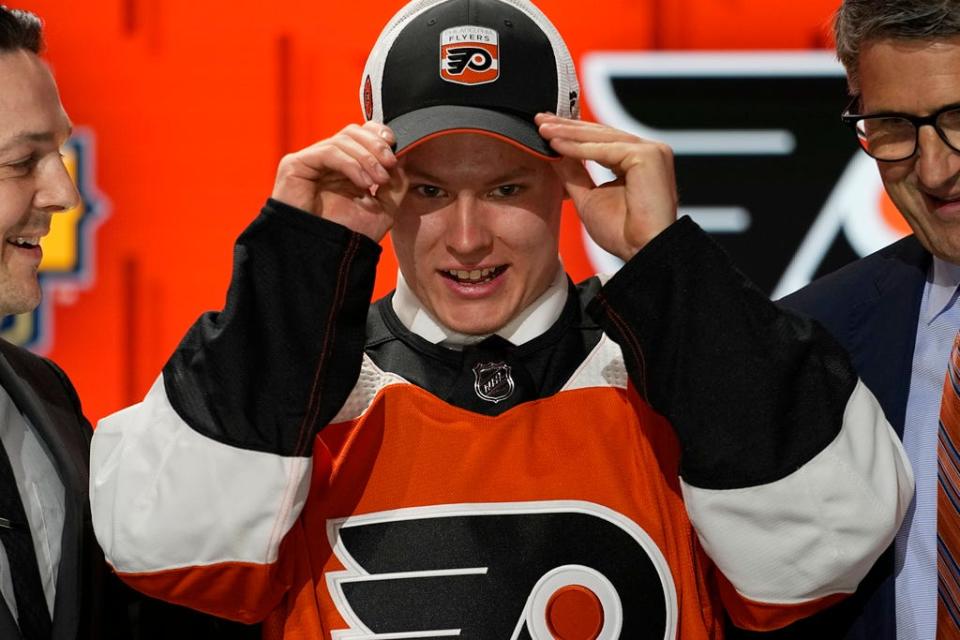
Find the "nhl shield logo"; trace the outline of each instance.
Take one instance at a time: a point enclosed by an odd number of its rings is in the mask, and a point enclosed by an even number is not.
[[[478,363],[472,368],[475,375],[475,393],[482,399],[496,404],[509,398],[513,393],[515,386],[512,378],[510,366],[502,362],[495,363]]]
[[[441,34],[440,74],[443,79],[456,84],[471,85],[485,84],[496,81],[499,77],[500,62],[499,57],[499,37],[497,31],[488,28],[472,26],[460,26],[444,30]]]

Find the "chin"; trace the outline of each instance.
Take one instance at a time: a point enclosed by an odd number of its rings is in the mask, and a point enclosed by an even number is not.
[[[38,286],[33,288],[8,291],[3,291],[0,286],[0,314],[7,316],[29,313],[35,310],[39,305],[41,301],[41,292]]]

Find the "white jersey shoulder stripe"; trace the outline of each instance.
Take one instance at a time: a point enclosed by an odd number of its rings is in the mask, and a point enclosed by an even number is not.
[[[840,433],[824,450],[792,474],[769,484],[733,490],[708,490],[681,483],[687,510],[705,550],[741,594],[752,600],[775,604],[797,604],[840,593],[851,593],[881,553],[891,543],[913,495],[913,474],[901,444],[872,393],[859,380],[847,403]]]
[[[283,456],[243,449],[220,443],[193,430],[175,411],[166,395],[162,375],[154,384],[143,401],[101,420],[92,441],[90,491],[94,530],[108,560],[119,572],[138,573],[227,562],[274,563],[280,543],[299,516],[306,499],[312,465],[312,458]]]

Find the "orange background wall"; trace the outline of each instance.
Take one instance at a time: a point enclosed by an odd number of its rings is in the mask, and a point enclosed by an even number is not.
[[[81,393],[88,417],[93,421],[142,397],[186,328],[204,310],[220,307],[228,280],[232,242],[269,194],[276,162],[283,153],[311,143],[360,118],[356,89],[367,53],[383,25],[402,2],[378,0],[363,2],[315,1],[92,0],[82,3],[57,0],[12,2],[45,18],[48,52],[66,107],[76,125],[92,129],[96,137],[96,186],[110,201],[110,214],[97,230],[94,279],[88,288],[53,291],[53,336],[47,353],[67,370]],[[588,51],[664,49],[804,49],[830,47],[828,24],[838,0],[543,0],[539,4],[565,35],[576,61]],[[570,213],[563,249],[566,264],[576,278],[586,276],[589,269]],[[378,294],[391,289],[396,263],[385,258],[378,274]],[[588,118],[590,95],[584,96]]]

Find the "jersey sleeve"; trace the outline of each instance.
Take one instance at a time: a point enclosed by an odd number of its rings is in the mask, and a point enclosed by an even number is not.
[[[681,444],[681,486],[686,508],[703,547],[722,573],[718,588],[734,623],[750,629],[775,629],[810,614],[854,591],[873,563],[893,539],[913,494],[913,475],[901,445],[873,395],[857,377],[845,352],[821,326],[778,307],[734,268],[724,251],[689,218],[682,218],[658,236],[608,281],[587,309],[622,349],[632,383],[645,400],[671,423]]]
[[[316,432],[334,416],[348,396],[360,371],[367,313],[380,249],[376,243],[347,229],[272,200],[236,241],[232,279],[223,311],[204,314],[187,333],[142,402],[101,420],[94,435],[91,456],[91,502],[95,531],[109,562],[126,582],[153,596],[247,623],[260,620],[275,606],[290,583],[290,568],[284,564],[283,544],[305,502],[313,467],[329,461],[322,456],[312,457]]]

